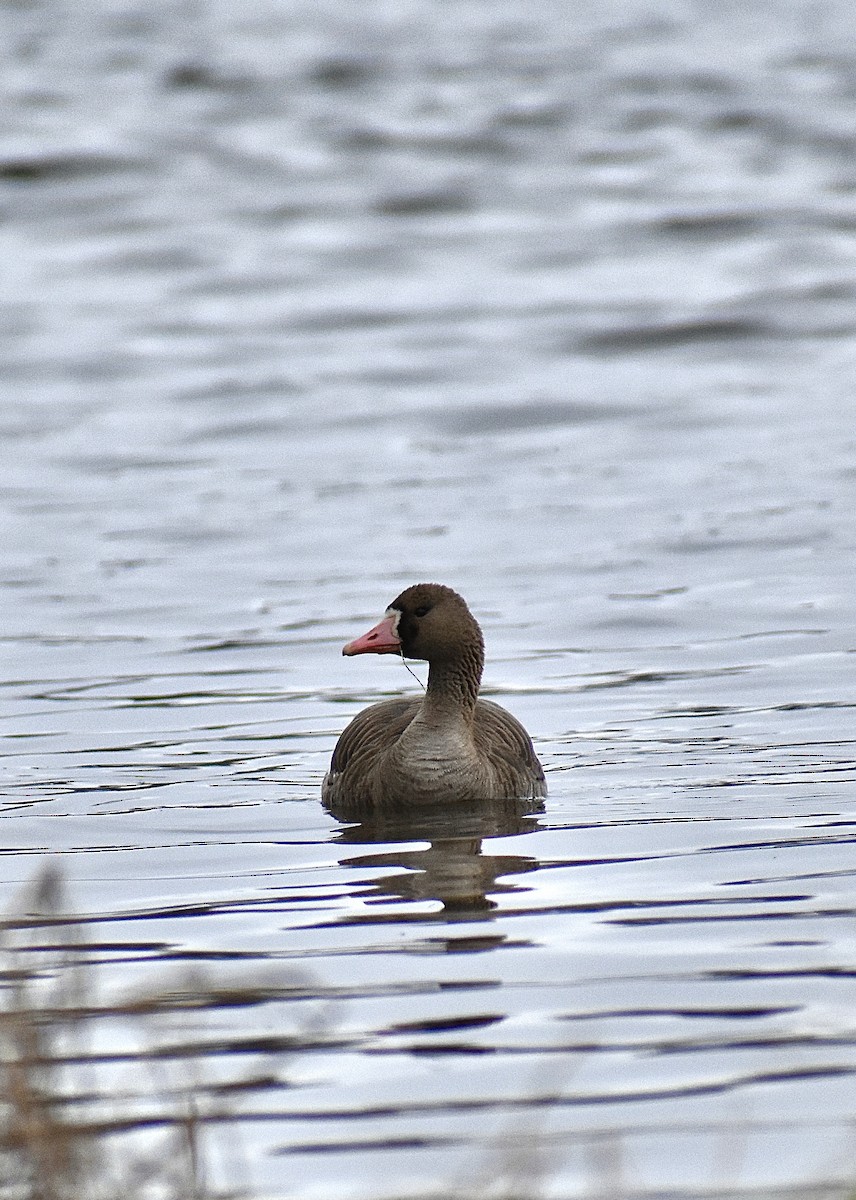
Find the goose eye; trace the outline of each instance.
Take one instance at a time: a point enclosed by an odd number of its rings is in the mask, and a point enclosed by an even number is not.
[[[414,611],[414,616],[421,618],[427,615],[430,610],[430,605],[424,604],[417,607]]]

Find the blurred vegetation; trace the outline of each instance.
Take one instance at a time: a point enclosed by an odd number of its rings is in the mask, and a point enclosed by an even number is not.
[[[158,1112],[156,1120],[128,1114],[117,1097],[99,1089],[99,1067],[103,1058],[90,1049],[96,1023],[103,1018],[129,1018],[166,1002],[166,996],[148,1003],[132,1002],[124,1008],[99,1006],[94,996],[95,974],[83,923],[67,913],[59,872],[49,869],[42,873],[0,925],[0,1199],[5,1200],[190,1200],[221,1200],[227,1193],[213,1191],[206,1180],[199,1096],[190,1071],[185,1071],[186,1084],[178,1088],[157,1081],[155,1064],[135,1075],[135,1089],[143,1091],[147,1107]],[[127,1134],[138,1135],[131,1146]]]

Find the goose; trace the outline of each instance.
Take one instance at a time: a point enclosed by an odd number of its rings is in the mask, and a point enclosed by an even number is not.
[[[343,655],[393,654],[429,662],[428,684],[424,697],[395,698],[371,705],[356,716],[340,735],[322,786],[322,800],[327,808],[376,810],[385,807],[412,807],[453,802],[536,799],[546,795],[545,776],[528,734],[519,721],[501,706],[478,697],[484,661],[484,646],[481,630],[462,597],[450,588],[433,582],[410,586],[391,603],[380,623],[342,648]]]

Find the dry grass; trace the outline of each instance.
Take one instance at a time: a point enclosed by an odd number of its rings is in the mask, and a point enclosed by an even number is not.
[[[110,1096],[98,1090],[98,1057],[89,1052],[95,1022],[118,1011],[99,1007],[93,998],[94,974],[82,924],[67,913],[61,878],[54,869],[43,872],[0,926],[0,1199],[7,1200],[211,1200],[216,1196],[206,1181],[204,1143],[196,1088],[191,1084],[178,1091],[156,1086],[153,1066],[145,1077],[145,1087],[161,1116],[132,1147],[127,1144],[127,1135],[144,1127],[118,1108],[104,1112]],[[139,1009],[158,1007],[157,999]]]

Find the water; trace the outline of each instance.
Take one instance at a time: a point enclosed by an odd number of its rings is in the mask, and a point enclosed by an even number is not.
[[[568,6],[269,4],[32,4],[4,12],[0,170],[2,285],[2,775],[0,901],[9,910],[46,862],[60,867],[103,1018],[92,1022],[80,1113],[106,1123],[163,1116],[190,1078],[206,1127],[211,1176],[261,1196],[379,1198],[508,1187],[541,1196],[772,1195],[824,1182],[840,1196],[856,1177],[853,646],[856,271],[852,12],[849,6],[606,4]],[[456,586],[480,618],[487,641],[486,693],[512,709],[532,733],[551,786],[544,814],[518,820],[491,813],[343,827],[320,808],[320,782],[338,732],[363,704],[416,687],[395,660],[342,660],[339,647],[373,622],[402,587],[424,578]],[[127,1010],[154,993],[173,997],[153,1021]]]

